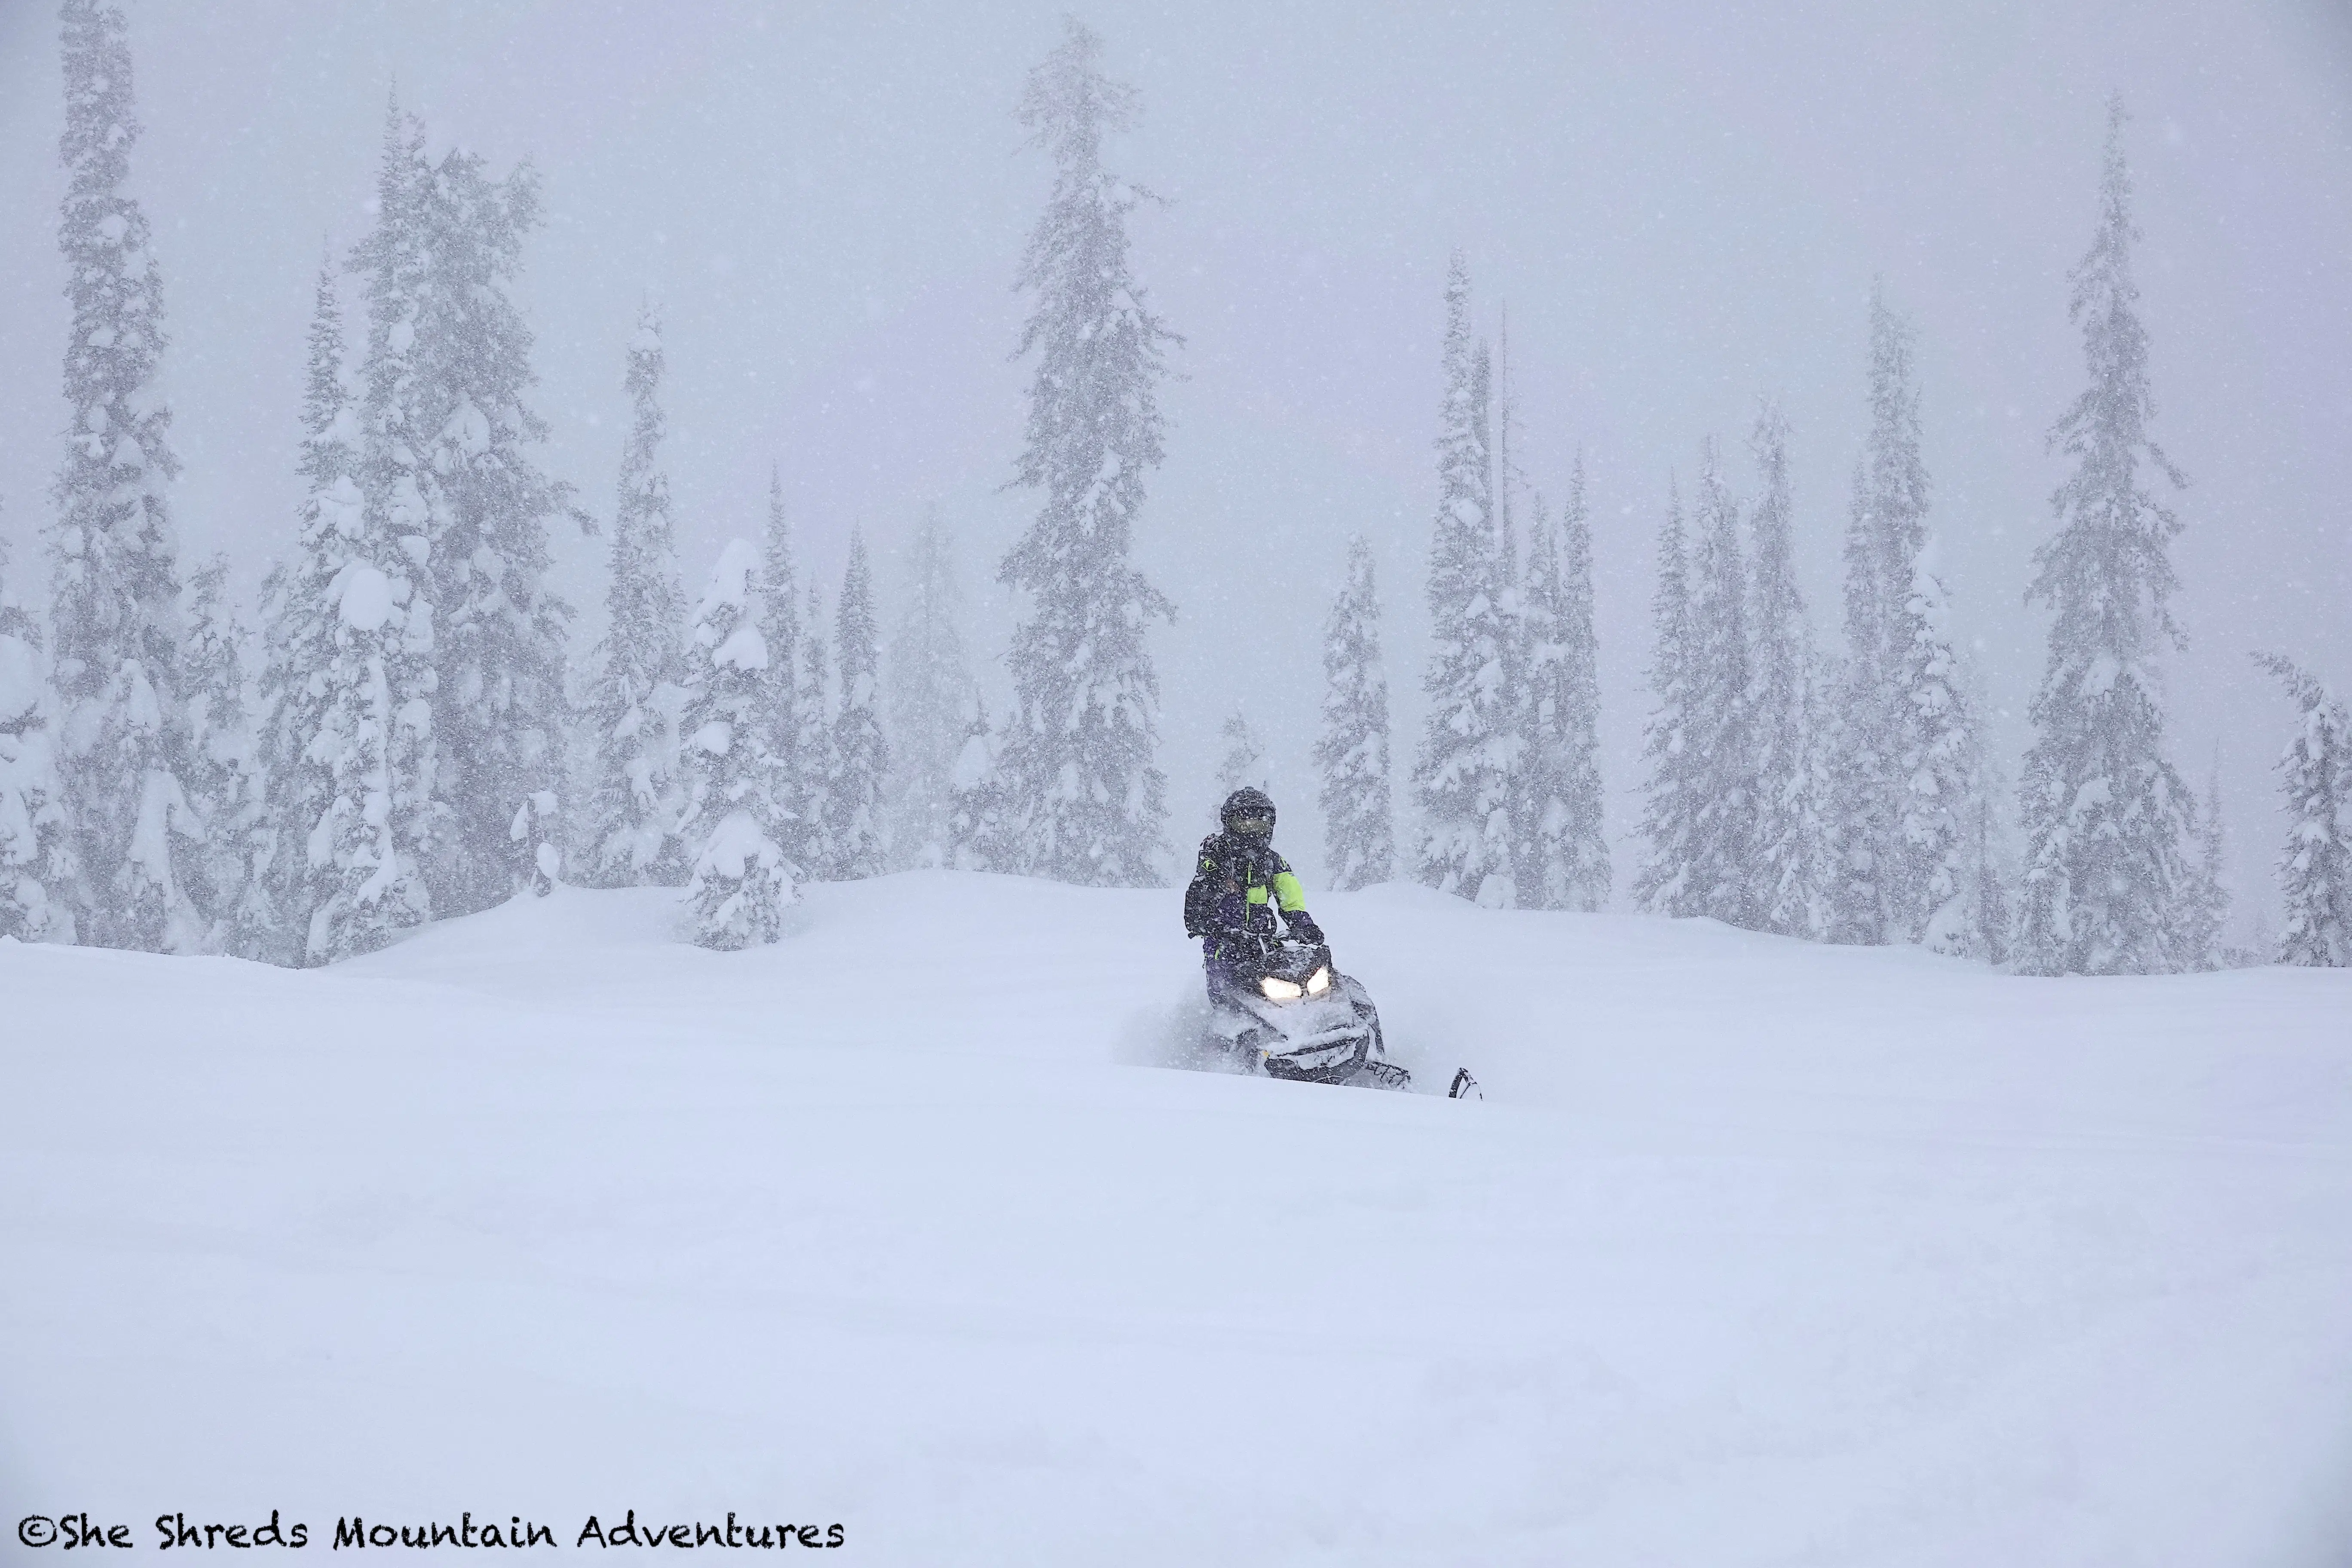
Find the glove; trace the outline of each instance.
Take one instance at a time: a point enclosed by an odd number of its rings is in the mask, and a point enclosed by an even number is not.
[[[1285,919],[1288,932],[1294,938],[1320,947],[1326,940],[1319,927],[1304,910],[1291,913]]]

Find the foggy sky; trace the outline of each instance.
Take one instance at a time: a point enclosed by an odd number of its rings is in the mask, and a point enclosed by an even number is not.
[[[1463,247],[1488,331],[1507,300],[1531,482],[1557,495],[1579,445],[1591,478],[1610,807],[1621,889],[1630,880],[1654,542],[1670,470],[1693,475],[1702,436],[1723,438],[1736,490],[1756,492],[1744,442],[1760,393],[1790,414],[1801,560],[1817,635],[1835,642],[1838,544],[1863,430],[1867,298],[1874,274],[1918,325],[1932,517],[2012,776],[2047,620],[2021,603],[2063,468],[2043,436],[2084,379],[2064,278],[2091,237],[2105,94],[2126,98],[2159,440],[2195,482],[2178,500],[2185,653],[2170,658],[2174,759],[2199,786],[2220,746],[2236,891],[2268,902],[2279,826],[2272,772],[2290,709],[2244,652],[2274,647],[2352,690],[2352,26],[2326,4],[1677,5],[1235,4],[1084,7],[1145,110],[1110,161],[1167,201],[1135,216],[1135,268],[1177,332],[1169,454],[1139,524],[1139,561],[1181,608],[1157,634],[1177,850],[1206,827],[1219,725],[1238,697],[1267,741],[1292,858],[1320,869],[1311,771],[1321,624],[1351,531],[1371,535],[1386,601],[1400,790],[1418,730],[1444,264]],[[303,335],[318,260],[362,234],[392,83],[432,139],[541,170],[550,221],[532,241],[520,297],[537,330],[547,466],[609,519],[625,421],[623,348],[641,298],[667,315],[667,469],[689,594],[730,534],[757,532],[772,459],[830,603],[856,523],[877,547],[886,616],[900,586],[890,553],[932,502],[956,528],[976,661],[993,684],[1013,606],[993,569],[1034,498],[1005,491],[1023,418],[1013,268],[1048,175],[1009,117],[1025,70],[1058,40],[1060,4],[895,6],[268,0],[202,5],[130,0],[142,138],[131,164],[163,267],[183,549],[232,551],[246,585],[292,542]],[[20,594],[47,579],[36,542],[68,413],[58,387],[67,315],[55,231],[61,98],[52,5],[0,0],[0,511]],[[602,544],[559,539],[562,584],[593,633],[602,594]]]

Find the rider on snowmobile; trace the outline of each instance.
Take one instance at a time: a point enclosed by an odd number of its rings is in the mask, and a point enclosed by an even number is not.
[[[1320,945],[1324,936],[1304,906],[1303,888],[1285,859],[1271,845],[1276,809],[1269,797],[1258,789],[1244,786],[1228,796],[1219,812],[1222,831],[1204,839],[1183,903],[1186,935],[1203,939],[1203,959],[1213,997],[1233,982],[1234,963],[1255,941],[1276,934],[1277,915],[1287,937]]]

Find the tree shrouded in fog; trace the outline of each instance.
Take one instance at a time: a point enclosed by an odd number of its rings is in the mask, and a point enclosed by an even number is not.
[[[27,942],[72,940],[72,918],[59,895],[70,880],[66,813],[58,772],[54,706],[39,625],[14,595],[5,537],[0,534],[0,935]]]
[[[1323,651],[1325,687],[1321,731],[1315,748],[1329,882],[1338,890],[1352,890],[1393,876],[1394,861],[1389,690],[1380,638],[1380,605],[1370,544],[1359,534],[1349,544],[1343,585],[1327,618]]]
[[[723,549],[695,615],[683,653],[686,700],[681,726],[681,779],[685,801],[684,833],[698,850],[690,868],[688,900],[698,944],[726,952],[779,939],[783,909],[798,898],[793,871],[780,843],[779,773],[768,728],[771,707],[762,677],[772,659],[753,604],[761,574],[761,551],[747,540],[735,539]]]
[[[974,706],[976,689],[967,667],[960,623],[961,603],[950,535],[935,508],[927,510],[915,539],[907,581],[907,595],[889,652],[890,727],[894,768],[889,809],[891,862],[898,868],[950,865],[955,774]]]
[[[1164,776],[1155,763],[1160,687],[1143,639],[1149,623],[1173,614],[1171,603],[1129,563],[1132,537],[1148,473],[1161,462],[1163,421],[1157,393],[1171,333],[1150,308],[1129,266],[1126,217],[1147,195],[1113,175],[1103,163],[1103,138],[1133,123],[1136,93],[1102,74],[1099,38],[1072,19],[1064,42],[1031,74],[1018,116],[1054,163],[1053,191],[1027,244],[1017,281],[1035,300],[1018,348],[1037,357],[1015,482],[1044,492],[1037,516],[1003,562],[1002,579],[1030,598],[1007,657],[1017,699],[996,753],[999,868],[1087,885],[1141,886],[1158,882],[1166,809]]]
[[[811,781],[803,756],[803,698],[797,673],[801,666],[801,610],[790,527],[782,499],[780,470],[772,465],[767,515],[763,532],[756,617],[769,653],[769,663],[761,675],[767,731],[779,776],[775,795],[781,816],[779,831],[787,859],[805,876],[814,863],[815,803],[822,780]]]
[[[172,416],[157,384],[164,335],[160,273],[147,217],[126,190],[130,152],[141,131],[132,102],[131,62],[122,10],[97,0],[67,0],[60,11],[66,112],[60,152],[67,177],[58,239],[67,261],[71,324],[64,363],[64,393],[70,413],[49,538],[53,566],[50,669],[59,702],[58,762],[79,876],[71,896],[79,942],[152,952],[199,947],[205,931],[185,889],[189,856],[203,829],[183,790],[185,726],[180,689],[181,581],[166,492],[180,466],[166,442]]]
[[[2278,868],[2285,909],[2277,951],[2277,963],[2305,966],[2352,967],[2352,714],[2315,679],[2282,657],[2258,656],[2257,662],[2284,681],[2297,706],[2297,728],[2278,765],[2290,827]]]
[[[1739,534],[1738,508],[1722,471],[1719,447],[1710,437],[1703,445],[1691,564],[1684,675],[1689,694],[1685,712],[1685,742],[1696,785],[1683,895],[1695,910],[1739,926],[1758,926],[1758,900],[1754,887],[1756,808],[1746,569]]]
[[[833,719],[833,769],[826,798],[835,861],[828,874],[840,880],[878,876],[885,868],[884,805],[891,753],[881,721],[878,674],[878,641],[871,570],[862,531],[854,530],[835,623],[841,690],[839,707]]]
[[[1528,907],[1592,911],[1605,907],[1610,895],[1612,868],[1602,831],[1602,788],[1598,767],[1599,694],[1588,509],[1582,458],[1579,453],[1556,527],[1546,518],[1539,500],[1534,510],[1520,608],[1526,668],[1523,776],[1527,865],[1517,891]]]
[[[1979,895],[1980,824],[1973,806],[1983,787],[1981,749],[1976,715],[1967,697],[1948,624],[1949,609],[1935,542],[1928,537],[1916,556],[1912,589],[1900,624],[1908,634],[1899,687],[1906,705],[1896,770],[1900,815],[1889,905],[1898,914],[1897,936],[1955,955],[1987,958],[1992,941]]]
[[[831,703],[834,689],[821,597],[813,572],[806,596],[794,701],[795,730],[789,756],[792,766],[781,795],[786,810],[795,814],[786,827],[797,829],[790,858],[804,879],[827,880],[840,874],[840,847],[834,832],[838,818],[831,801],[837,771],[836,734]]]
[[[259,883],[271,847],[249,689],[249,632],[225,593],[230,561],[217,552],[190,575],[183,668],[189,737],[183,765],[184,790],[205,828],[204,842],[192,858],[191,899],[205,922],[205,951],[238,952],[239,933],[254,928],[257,912],[247,902],[263,895]]]
[[[1913,642],[1908,616],[1916,563],[1926,541],[1928,482],[1921,452],[1916,330],[1887,304],[1882,284],[1874,288],[1870,310],[1869,429],[1854,479],[1844,551],[1844,661],[1832,776],[1835,863],[1829,913],[1831,940],[1872,945],[1914,939],[1900,884],[1905,786],[1901,764],[1912,722],[1903,677]]]
[[[677,826],[683,804],[677,778],[678,668],[685,608],[675,560],[667,478],[657,460],[667,422],[658,399],[664,360],[658,314],[647,306],[629,343],[625,387],[632,406],[632,426],[624,451],[610,546],[606,633],[593,655],[594,672],[587,715],[595,746],[585,805],[587,865],[581,879],[596,886],[679,885],[690,868]]]
[[[1693,879],[1703,842],[1703,759],[1696,744],[1692,699],[1689,563],[1679,487],[1671,479],[1667,514],[1658,544],[1657,582],[1653,599],[1654,650],[1647,676],[1654,703],[1644,729],[1644,811],[1641,830],[1647,854],[1633,890],[1640,906],[1654,913],[1682,917],[1707,912],[1706,889]]]
[[[2097,223],[2091,248],[2074,272],[2070,316],[2082,327],[2089,385],[2052,429],[2052,442],[2076,464],[2053,499],[2060,530],[2037,550],[2030,598],[2053,611],[2047,666],[2029,713],[2035,731],[2021,784],[2021,818],[2027,843],[2016,959],[2021,969],[2038,974],[2157,973],[2192,965],[2181,938],[2181,915],[2193,876],[2184,847],[2192,808],[2187,790],[2165,753],[2158,654],[2179,637],[2167,605],[2177,584],[2167,549],[2182,524],[2149,489],[2149,470],[2177,488],[2186,482],[2149,436],[2148,339],[2137,313],[2129,249],[2135,238],[2120,102],[2111,102]]]
[[[1512,780],[1519,746],[1516,697],[1506,682],[1506,654],[1517,633],[1507,612],[1491,449],[1491,368],[1486,348],[1472,333],[1467,266],[1458,251],[1451,258],[1446,286],[1438,458],[1438,494],[1427,583],[1433,643],[1423,685],[1431,701],[1412,774],[1419,824],[1412,865],[1418,880],[1489,907],[1508,908],[1517,902],[1513,861]]]
[[[1797,578],[1787,421],[1776,404],[1760,406],[1750,443],[1764,487],[1750,518],[1754,557],[1750,581],[1751,703],[1749,738],[1753,749],[1754,811],[1751,908],[1760,929],[1785,935],[1818,939],[1827,927],[1830,887],[1827,760],[1816,726],[1820,712],[1818,663]]]
[[[1219,802],[1238,789],[1251,786],[1265,792],[1269,787],[1264,743],[1242,710],[1237,709],[1223,721],[1219,733],[1224,748],[1215,785]]]

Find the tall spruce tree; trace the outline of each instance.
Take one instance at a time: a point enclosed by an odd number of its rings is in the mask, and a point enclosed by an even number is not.
[[[421,399],[433,416],[421,454],[436,480],[429,492],[428,569],[436,578],[437,683],[433,696],[449,831],[431,865],[436,910],[449,914],[485,908],[524,888],[544,891],[560,867],[560,747],[557,729],[569,606],[549,588],[551,518],[565,516],[585,526],[566,486],[543,475],[530,454],[548,428],[524,399],[536,379],[530,363],[533,337],[509,292],[520,269],[523,240],[540,220],[539,182],[528,164],[495,181],[479,155],[457,149],[434,163],[421,193],[426,279],[415,328]]]
[[[1528,907],[1593,910],[1606,904],[1610,874],[1607,848],[1601,837],[1601,793],[1596,760],[1597,690],[1582,467],[1580,455],[1557,532],[1548,519],[1539,495],[1531,510],[1528,560],[1518,603],[1524,665],[1522,752],[1520,759],[1523,860],[1517,879],[1520,901]]]
[[[682,885],[690,870],[686,846],[677,830],[683,801],[677,773],[677,728],[684,692],[677,683],[686,605],[677,574],[667,475],[658,462],[666,420],[659,400],[664,358],[658,313],[649,305],[642,310],[628,350],[625,386],[634,415],[624,452],[611,541],[607,630],[592,656],[596,671],[587,710],[596,750],[585,807],[591,854],[586,878],[593,886]]]
[[[1654,646],[1648,676],[1654,705],[1644,729],[1644,811],[1641,832],[1648,849],[1633,889],[1640,906],[1654,913],[1679,917],[1708,913],[1708,888],[1696,873],[1704,844],[1706,763],[1696,741],[1689,565],[1678,486],[1670,479],[1668,512],[1658,544],[1657,583],[1653,600]]]
[[[779,840],[790,863],[806,876],[816,864],[815,848],[823,835],[815,804],[821,799],[822,779],[809,776],[810,760],[803,757],[803,715],[800,682],[802,628],[798,580],[778,468],[772,465],[768,510],[762,542],[756,617],[771,657],[761,679],[767,729],[778,774]]]
[[[1506,680],[1506,663],[1516,636],[1506,605],[1491,446],[1491,366],[1486,345],[1472,337],[1466,263],[1457,251],[1449,264],[1438,455],[1439,490],[1427,584],[1433,644],[1423,685],[1431,703],[1412,775],[1420,826],[1413,858],[1415,876],[1429,886],[1498,909],[1516,905],[1512,788],[1520,745],[1517,696]]]
[[[1723,475],[1717,445],[1711,437],[1703,445],[1697,499],[1697,535],[1692,556],[1685,673],[1690,693],[1685,729],[1699,796],[1693,808],[1691,852],[1684,889],[1699,911],[1735,925],[1759,927],[1761,901],[1757,890],[1755,752],[1750,709],[1752,684],[1747,620],[1748,584],[1739,533],[1739,509]]]
[[[66,0],[60,10],[66,119],[59,149],[67,177],[58,239],[68,263],[71,328],[64,361],[64,395],[72,413],[54,492],[51,673],[61,705],[59,769],[80,877],[73,892],[79,942],[147,951],[186,950],[200,944],[204,929],[185,889],[200,822],[184,795],[186,734],[180,689],[180,578],[166,494],[179,466],[166,441],[172,417],[156,381],[165,339],[159,269],[143,209],[126,191],[130,153],[139,135],[124,13],[98,0]]]
[[[183,663],[189,737],[184,780],[188,799],[205,824],[205,842],[194,858],[189,891],[206,925],[205,951],[235,952],[240,913],[268,864],[267,807],[250,687],[249,632],[226,600],[227,556],[216,553],[190,576],[188,590],[187,638]]]
[[[1912,940],[1917,935],[1895,884],[1900,874],[1904,786],[1901,766],[1912,720],[1902,678],[1916,630],[1906,617],[1916,563],[1926,538],[1929,483],[1921,452],[1916,329],[1886,303],[1883,282],[1874,287],[1870,309],[1869,432],[1854,479],[1844,552],[1844,625],[1846,653],[1841,686],[1832,780],[1836,870],[1830,907],[1830,938],[1864,945]]]
[[[1001,793],[1004,777],[997,768],[994,738],[984,700],[975,690],[964,723],[963,741],[952,777],[947,846],[947,864],[961,870],[997,871],[1013,860],[1003,840],[1006,814]]]
[[[761,677],[772,659],[753,604],[761,571],[761,552],[751,542],[736,538],[723,549],[694,618],[683,652],[686,674],[681,772],[686,800],[683,831],[697,847],[688,894],[698,944],[727,952],[779,939],[783,910],[799,897],[793,872],[777,836],[782,821],[778,771],[768,729],[770,704]]]
[[[2184,916],[2184,949],[2195,956],[2194,966],[2205,970],[2224,966],[2223,936],[2231,903],[2225,879],[2225,847],[2220,779],[2220,758],[2217,745],[2202,801],[2195,816],[2194,833],[2198,852],[2191,894]]]
[[[73,880],[68,823],[58,768],[55,706],[39,623],[16,598],[9,579],[6,538],[0,533],[0,935],[27,942],[72,942],[74,935],[73,911],[62,894]]]
[[[1359,533],[1349,543],[1343,584],[1326,620],[1323,656],[1325,684],[1321,731],[1313,753],[1319,777],[1318,803],[1324,818],[1327,869],[1332,887],[1348,891],[1390,879],[1394,869],[1389,691],[1380,637],[1380,606],[1370,543]]]
[[[877,632],[870,563],[861,531],[855,528],[835,621],[841,700],[833,719],[834,776],[828,800],[835,852],[835,875],[845,880],[879,876],[885,868],[885,799],[890,767],[890,749],[881,720]]]
[[[1143,639],[1149,622],[1173,615],[1170,602],[1129,563],[1134,524],[1144,498],[1144,476],[1161,462],[1163,421],[1157,401],[1165,344],[1177,340],[1148,305],[1129,265],[1126,217],[1147,194],[1120,181],[1103,165],[1103,138],[1133,123],[1135,91],[1102,74],[1100,39],[1072,19],[1064,42],[1031,75],[1018,117],[1055,163],[1053,191],[1028,243],[1016,284],[1036,297],[1018,348],[1038,356],[1015,482],[1044,492],[1037,518],[1003,562],[1002,579],[1030,595],[1029,615],[1017,628],[1007,658],[1018,700],[996,753],[1007,868],[1088,885],[1142,886],[1158,882],[1166,810],[1164,775],[1155,763],[1160,687]]]
[[[368,951],[436,912],[426,866],[449,834],[441,727],[436,718],[438,622],[432,554],[440,478],[426,455],[446,417],[422,329],[431,292],[428,188],[421,125],[388,103],[373,226],[347,264],[362,280],[369,321],[354,409],[348,406],[340,382],[341,329],[330,282],[322,278],[312,329],[301,469],[308,482],[298,553],[272,602],[267,742],[274,815],[302,837],[272,851],[271,881],[294,954],[314,964]],[[288,755],[303,759],[299,770],[280,766]]]
[[[2027,848],[2017,960],[2021,970],[2041,974],[2155,973],[2189,966],[2180,915],[2194,876],[2183,851],[2191,807],[2188,792],[2165,754],[2157,655],[2179,636],[2166,604],[2177,583],[2166,549],[2182,525],[2148,489],[2143,462],[2177,487],[2186,482],[2146,432],[2150,412],[2147,334],[2137,315],[2129,252],[2137,232],[2132,222],[2120,101],[2111,101],[2097,227],[2089,251],[2074,272],[2070,316],[2083,327],[2089,385],[2053,429],[2051,441],[2077,465],[2053,498],[2060,531],[2039,549],[2030,597],[2053,610],[2047,668],[2029,713],[2037,735],[2027,755],[2020,801]]]
[[[2352,713],[2317,680],[2281,656],[2258,654],[2256,662],[2284,680],[2298,708],[2296,730],[2278,764],[2290,826],[2278,867],[2285,914],[2276,949],[2279,963],[2307,966],[2352,967]]]
[[[835,831],[842,817],[833,801],[839,773],[833,708],[834,688],[820,594],[814,580],[809,584],[799,666],[795,711],[798,726],[793,746],[798,780],[787,782],[785,798],[802,829],[794,861],[806,878],[831,881],[846,876],[842,847]]]
[[[890,646],[890,729],[894,768],[888,811],[891,863],[898,868],[948,866],[957,763],[964,748],[976,689],[966,663],[960,622],[961,603],[950,535],[934,508],[929,508],[918,531],[908,568],[905,605]]]
[[[1752,911],[1760,929],[1790,936],[1818,938],[1827,928],[1833,872],[1830,864],[1828,758],[1815,733],[1817,659],[1797,578],[1787,421],[1776,404],[1762,404],[1749,441],[1764,488],[1751,515],[1754,560],[1751,585],[1750,723],[1754,797]]]

